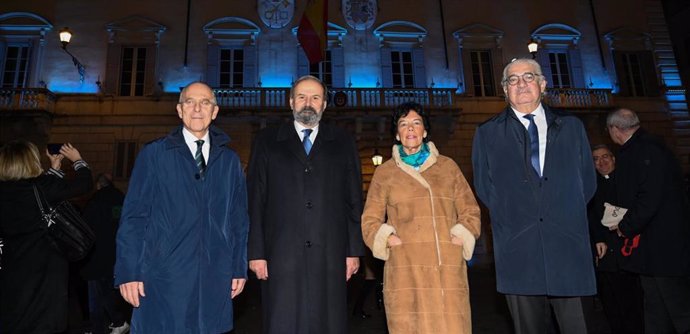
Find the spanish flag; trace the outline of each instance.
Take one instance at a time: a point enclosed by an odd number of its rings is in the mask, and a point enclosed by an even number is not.
[[[298,29],[297,36],[298,40],[305,52],[310,64],[314,64],[324,60],[328,41],[327,34],[328,8],[327,4],[328,0],[309,0],[302,17]]]

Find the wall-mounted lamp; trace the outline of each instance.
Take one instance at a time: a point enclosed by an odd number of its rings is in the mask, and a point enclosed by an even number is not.
[[[532,56],[532,59],[535,59],[538,49],[538,44],[535,40],[531,40],[529,44],[527,45],[528,49]]]
[[[72,35],[68,27],[66,27],[59,31],[59,35],[63,50],[69,55],[71,56],[74,65],[77,69],[80,76],[80,82],[83,83],[85,74],[85,66],[79,62],[79,60],[67,50],[67,46],[70,42]]]
[[[379,153],[378,149],[376,148],[372,157],[372,162],[375,167],[376,167],[382,164],[383,160],[383,156]]]

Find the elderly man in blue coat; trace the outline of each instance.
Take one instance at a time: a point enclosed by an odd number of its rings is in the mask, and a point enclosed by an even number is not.
[[[549,109],[540,102],[546,83],[539,64],[532,59],[516,59],[504,68],[502,83],[509,105],[503,111],[479,126],[474,137],[472,157],[474,173],[474,183],[478,197],[489,208],[494,239],[494,250],[498,291],[506,296],[516,333],[546,333],[553,311],[561,333],[587,333],[580,296],[593,295],[596,289],[588,229],[586,205],[596,190],[596,175],[591,156],[590,147],[583,125],[575,116]]]
[[[137,158],[124,204],[117,240],[117,255],[115,269],[115,282],[125,300],[134,306],[132,321],[132,333],[222,333],[233,329],[232,299],[242,291],[246,280],[247,268],[246,250],[248,231],[246,184],[239,158],[227,145],[230,139],[224,132],[210,125],[219,110],[212,89],[204,83],[196,82],[184,87],[176,108],[183,125],[175,129],[166,136],[146,144]]]

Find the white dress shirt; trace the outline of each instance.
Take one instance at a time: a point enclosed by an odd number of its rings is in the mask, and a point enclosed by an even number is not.
[[[302,141],[304,136],[304,132],[302,132],[302,130],[309,129],[300,123],[296,121],[292,121],[294,122],[294,126],[300,140],[301,141]],[[310,128],[313,130],[310,135],[309,138],[313,146],[315,144],[315,140],[317,136],[319,128],[319,127],[318,123],[314,128]]]
[[[547,132],[548,126],[547,121],[545,117],[545,112],[542,105],[540,104],[535,110],[530,113],[534,115],[534,121],[537,127],[539,139],[539,154],[540,170],[540,174],[543,175],[543,171],[545,159],[547,139]],[[518,111],[511,107],[519,121],[524,125],[527,130],[530,123],[529,119],[525,118],[526,113],[522,113]]]
[[[193,158],[194,158],[197,150],[197,145],[196,141],[200,139],[198,138],[185,128],[183,127],[182,131],[185,142],[190,150]],[[208,130],[202,139],[204,142],[202,146],[202,153],[204,160],[208,165],[208,160],[210,152],[210,138]]]

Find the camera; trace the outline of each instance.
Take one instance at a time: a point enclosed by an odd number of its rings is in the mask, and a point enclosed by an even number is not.
[[[48,143],[47,146],[48,151],[51,155],[55,155],[60,154],[60,150],[63,144],[61,143]]]

